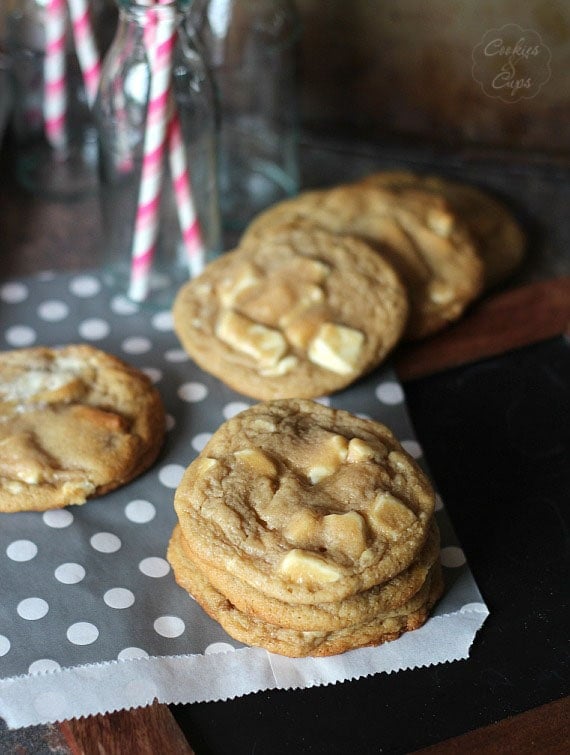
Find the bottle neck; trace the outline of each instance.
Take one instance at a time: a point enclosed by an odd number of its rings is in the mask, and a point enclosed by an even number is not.
[[[152,0],[117,0],[119,9],[119,19],[122,24],[133,25],[143,28],[151,21],[156,24],[168,23],[172,23],[178,26],[185,16],[192,2],[185,0],[168,0],[160,2],[152,2]]]
[[[143,14],[151,10],[155,12],[178,12],[183,13],[187,11],[192,4],[192,0],[117,0],[117,4],[121,12],[134,13],[139,13]]]

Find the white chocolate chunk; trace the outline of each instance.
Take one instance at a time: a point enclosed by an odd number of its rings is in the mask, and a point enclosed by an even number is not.
[[[446,304],[453,300],[454,293],[452,287],[443,281],[438,281],[436,280],[429,284],[429,296],[432,301],[437,304]]]
[[[192,466],[196,471],[197,475],[201,476],[205,474],[214,468],[218,464],[217,460],[209,457],[203,456],[205,457],[200,456],[193,462]]]
[[[276,466],[270,458],[260,450],[256,448],[245,448],[234,453],[235,458],[246,465],[258,475],[268,477],[275,477],[278,471]]]
[[[298,584],[309,585],[318,585],[336,582],[341,578],[342,572],[335,566],[322,557],[309,551],[295,548],[288,552],[282,560],[279,566],[280,573],[289,580]]]
[[[274,433],[277,429],[277,425],[273,421],[263,417],[259,417],[251,421],[251,428],[257,432],[270,433]]]
[[[320,520],[316,513],[308,509],[303,509],[294,513],[288,520],[283,529],[283,534],[288,542],[300,548],[309,547],[319,536],[319,532]]]
[[[49,403],[51,399],[57,400],[59,396],[69,395],[71,399],[81,396],[86,391],[86,387],[82,380],[71,370],[60,370],[56,365],[53,370],[31,369],[19,373],[14,380],[0,384],[0,396],[2,400],[14,402],[43,401]]]
[[[302,302],[298,305],[280,320],[280,326],[283,330],[288,341],[295,347],[301,350],[306,350],[309,344],[320,328],[330,315],[330,312],[326,304],[317,302],[313,303]]]
[[[307,475],[311,483],[315,484],[321,480],[334,474],[347,457],[348,442],[344,436],[336,434],[329,434],[327,440],[319,446],[308,456],[307,461],[308,466]]]
[[[257,323],[242,315],[230,310],[226,310],[221,314],[216,327],[216,336],[229,346],[250,356],[262,367],[266,368],[275,366],[284,355],[287,349],[287,343],[280,332]]]
[[[453,216],[444,210],[433,208],[428,212],[427,219],[427,223],[430,229],[443,238],[447,238],[451,234],[453,227]]]
[[[240,293],[262,281],[256,270],[253,266],[246,264],[238,270],[237,275],[232,279],[224,279],[219,288],[219,299],[223,307],[229,308],[234,304]]]
[[[330,514],[323,517],[323,531],[325,543],[329,549],[337,549],[353,560],[358,560],[366,548],[366,522],[356,510],[341,514]]]
[[[293,355],[288,355],[279,360],[275,365],[264,369],[260,369],[260,374],[266,376],[281,376],[289,373],[297,366],[299,359]]]
[[[323,323],[308,347],[308,357],[313,363],[339,374],[349,374],[354,371],[364,343],[364,334],[358,330],[344,326],[331,323]]]
[[[323,479],[332,475],[336,468],[331,466],[315,465],[309,469],[307,476],[312,484],[316,484]]]
[[[369,522],[373,529],[391,539],[395,540],[408,528],[413,525],[416,520],[415,514],[403,503],[399,499],[387,492],[379,492],[376,497],[368,512]]]
[[[320,260],[301,256],[297,256],[290,264],[292,274],[296,276],[299,280],[304,280],[315,283],[319,283],[325,279],[331,272],[331,266]]]
[[[375,455],[375,450],[361,439],[355,437],[350,440],[348,444],[347,463],[356,463],[373,459]]]

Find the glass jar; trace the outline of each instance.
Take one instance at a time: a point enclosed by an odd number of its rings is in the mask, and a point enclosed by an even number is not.
[[[83,197],[97,189],[97,140],[84,75],[79,61],[72,23],[66,2],[59,3],[56,9],[56,27],[47,0],[9,0],[3,11],[3,46],[7,53],[14,94],[11,128],[15,144],[14,163],[16,178],[23,188],[51,199],[70,200]],[[109,45],[114,29],[116,10],[109,0],[92,0],[88,3],[87,30],[95,53],[99,59]],[[56,49],[60,43],[60,51],[50,58],[46,48]],[[49,26],[48,14],[52,20]]]
[[[172,0],[150,7],[142,0],[119,0],[119,22],[116,37],[105,59],[95,109],[100,155],[100,194],[104,236],[103,252],[105,279],[110,286],[135,301],[168,308],[179,287],[221,251],[221,238],[216,173],[216,134],[212,85],[203,60],[197,50],[187,23],[188,2]],[[170,25],[174,40],[163,97],[156,97],[156,84],[161,74],[152,41],[170,33],[165,26]],[[198,220],[190,227],[194,215]]]
[[[270,205],[295,194],[299,190],[297,84],[296,79],[297,43],[301,25],[292,0],[195,0],[188,19],[196,30],[215,83],[219,112],[220,146],[219,179],[222,222],[227,231],[242,231],[256,214]]]

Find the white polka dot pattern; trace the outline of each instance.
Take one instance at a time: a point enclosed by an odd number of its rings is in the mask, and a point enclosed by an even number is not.
[[[11,645],[10,641],[4,635],[0,635],[0,657],[5,655],[9,652]]]
[[[90,341],[98,341],[108,337],[110,330],[109,322],[99,318],[90,318],[80,323],[78,327],[78,333],[83,338]]]
[[[159,578],[166,576],[170,571],[170,565],[165,559],[158,557],[149,557],[142,560],[139,564],[139,568],[142,573],[148,577]]]
[[[388,405],[392,405],[401,404],[404,400],[404,394],[400,384],[394,381],[385,381],[378,385],[375,392],[376,396],[381,403]]]
[[[92,536],[90,542],[93,549],[101,553],[108,553],[106,554],[114,553],[120,549],[122,544],[120,538],[113,533],[103,532],[99,532]]]
[[[28,347],[35,343],[37,339],[36,331],[33,328],[26,325],[15,325],[5,330],[5,338],[10,347],[21,348]]]
[[[49,610],[49,606],[47,602],[41,598],[35,597],[30,597],[19,602],[17,608],[17,613],[21,618],[32,621],[38,620],[46,616]]]
[[[141,369],[147,376],[151,381],[152,383],[156,384],[161,380],[162,376],[162,371],[156,368],[152,367],[145,367]]]
[[[222,411],[224,419],[226,420],[230,419],[236,415],[250,407],[252,405],[244,402],[230,402],[224,406]]]
[[[96,296],[101,291],[101,285],[99,281],[95,276],[83,275],[82,276],[78,276],[72,279],[69,286],[70,291],[74,296],[82,298],[88,298]]]
[[[51,528],[59,529],[66,528],[71,525],[74,519],[73,514],[68,510],[54,510],[45,512],[42,517],[44,524]]]
[[[401,444],[405,451],[411,455],[415,459],[419,459],[422,455],[422,450],[420,445],[417,441],[413,440],[402,440]]]
[[[154,328],[159,331],[166,332],[173,330],[173,321],[172,314],[169,310],[155,314],[152,318],[151,323]]]
[[[18,562],[22,562],[29,561],[37,555],[37,545],[31,541],[27,540],[17,540],[19,541],[14,541],[7,547],[6,552],[7,556],[12,560]]]
[[[122,349],[126,354],[133,355],[144,354],[150,351],[152,347],[151,341],[145,337],[133,337],[125,339],[122,343]]]
[[[59,322],[67,317],[69,310],[68,305],[64,302],[56,300],[51,300],[44,302],[38,306],[38,316],[42,319],[51,322]]]
[[[75,645],[89,645],[95,642],[99,636],[99,630],[95,625],[89,622],[76,622],[68,627],[66,635],[69,642]]]
[[[174,493],[189,463],[200,453],[219,424],[249,407],[253,403],[202,371],[186,354],[175,335],[170,311],[148,311],[123,297],[110,293],[98,274],[50,274],[31,279],[0,284],[0,350],[41,344],[54,345],[86,340],[143,370],[161,392],[167,413],[168,438],[158,460],[150,470],[126,486],[80,506],[34,514],[0,515],[0,573],[2,577],[2,598],[0,602],[0,650],[2,674],[15,677],[26,674],[58,676],[69,666],[120,660],[134,665],[150,656],[215,655],[231,653],[239,646],[176,584],[165,556],[175,517],[172,504]],[[322,396],[319,402],[385,422],[404,443],[404,447],[423,465],[422,450],[405,415],[405,395],[400,385],[389,369],[334,397]],[[484,613],[486,609],[473,583],[464,577],[465,556],[456,543],[438,495],[435,503],[442,530],[442,561],[446,569],[454,569],[449,581],[461,586],[454,605],[464,613]],[[37,696],[29,703],[47,716],[64,714],[68,702],[55,686],[51,694]],[[128,691],[140,701],[156,693],[152,682],[137,673]]]
[[[197,451],[198,453],[202,451],[205,446],[212,436],[212,433],[200,433],[192,438],[191,444],[193,449]]]
[[[125,515],[129,521],[140,524],[152,521],[156,515],[156,507],[150,502],[145,500],[140,499],[129,502],[125,508]]]
[[[25,301],[29,295],[28,287],[24,284],[19,282],[4,283],[0,288],[0,299],[5,302],[13,304],[19,303]]]
[[[168,464],[160,469],[158,475],[160,481],[165,487],[173,489],[177,488],[184,473],[185,467],[179,464]]]
[[[30,674],[36,674],[50,672],[59,670],[61,667],[59,663],[54,660],[50,659],[38,659],[30,665],[28,670]]]
[[[117,295],[111,299],[110,307],[113,312],[118,315],[131,315],[137,313],[139,310],[139,306],[135,303],[131,301],[125,296]]]
[[[118,654],[117,657],[120,660],[129,660],[141,658],[149,658],[148,653],[144,650],[137,647],[133,646],[122,649]]]
[[[463,566],[466,561],[464,553],[461,548],[454,546],[449,546],[441,548],[441,562],[443,566],[450,568],[457,568]]]
[[[189,357],[183,349],[175,348],[177,349],[170,349],[165,352],[164,357],[167,362],[174,363],[181,363],[189,361]]]
[[[195,382],[189,382],[181,385],[178,391],[179,397],[184,401],[194,403],[203,401],[206,397],[208,392],[207,388],[204,384]]]
[[[63,584],[76,584],[82,581],[85,577],[86,572],[82,565],[70,562],[68,563],[64,563],[55,568],[54,575],[57,581]]]
[[[157,634],[167,638],[172,638],[179,637],[185,630],[185,624],[181,618],[174,616],[162,616],[156,619],[153,626]]]
[[[236,651],[234,647],[228,643],[222,642],[216,642],[208,645],[205,650],[205,655],[223,653]]]
[[[105,593],[103,597],[105,603],[110,607],[116,609],[126,609],[133,605],[135,601],[135,597],[131,590],[124,588],[112,588]]]

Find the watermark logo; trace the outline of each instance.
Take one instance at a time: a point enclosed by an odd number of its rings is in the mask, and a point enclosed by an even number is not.
[[[474,47],[472,55],[473,60],[472,75],[487,96],[509,103],[513,103],[535,97],[550,78],[551,74],[550,64],[551,58],[550,48],[543,43],[539,34],[533,30],[524,30],[516,24],[507,24],[500,28],[487,31],[479,44]]]

